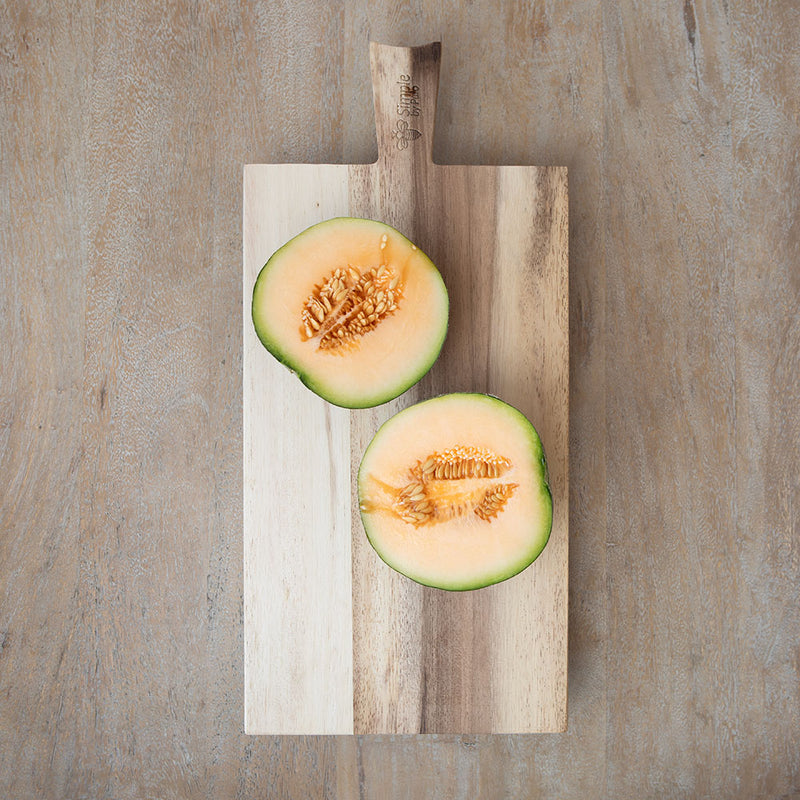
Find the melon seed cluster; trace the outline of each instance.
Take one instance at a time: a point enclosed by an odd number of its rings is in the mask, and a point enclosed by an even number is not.
[[[396,311],[402,295],[402,285],[398,276],[391,266],[383,265],[362,271],[356,266],[349,265],[345,268],[337,268],[320,284],[316,285],[306,301],[301,314],[301,336],[304,341],[314,338],[319,338],[319,349],[334,352],[353,344],[363,335],[376,328],[381,321]]]
[[[416,464],[410,471],[410,481],[400,491],[393,505],[395,512],[405,521],[416,526],[439,522],[473,513],[488,522],[500,513],[518,485],[514,483],[489,482],[502,476],[511,466],[511,462],[503,456],[499,456],[484,448],[457,446],[433,454]],[[462,483],[469,480],[473,483]]]

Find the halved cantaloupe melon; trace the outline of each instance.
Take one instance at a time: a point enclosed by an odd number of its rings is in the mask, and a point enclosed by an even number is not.
[[[448,296],[442,277],[430,259],[398,231],[381,222],[355,218],[336,218],[311,226],[274,253],[260,272],[253,290],[252,317],[258,338],[275,357],[295,372],[312,391],[334,404],[352,408],[371,407],[393,399],[419,380],[435,362],[446,336],[448,320]]]
[[[542,444],[535,428],[519,410],[489,395],[460,393],[440,396],[406,408],[385,422],[364,452],[358,475],[358,494],[362,520],[370,543],[387,564],[418,583],[449,590],[470,590],[500,582],[520,572],[538,557],[548,540],[552,523],[552,502]]]

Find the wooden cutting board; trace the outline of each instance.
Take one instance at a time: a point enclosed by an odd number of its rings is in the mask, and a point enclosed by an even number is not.
[[[567,717],[568,381],[568,210],[566,169],[561,167],[437,165],[431,160],[441,47],[436,43],[416,48],[370,45],[379,159],[368,165],[246,165],[244,171],[244,535],[245,731],[250,734],[505,733],[565,730]],[[487,391],[516,406],[534,423],[545,445],[554,504],[554,526],[546,550],[530,568],[504,583],[474,592],[450,593],[417,585],[386,566],[368,545],[358,513],[354,479],[364,448],[383,420],[416,401],[450,391]],[[311,393],[259,345],[250,318],[251,292],[258,272],[274,250],[309,225],[336,216],[360,216],[384,221],[400,230],[428,254],[442,271],[450,296],[450,328],[443,351],[429,374],[399,399],[375,409],[352,412],[331,406]]]

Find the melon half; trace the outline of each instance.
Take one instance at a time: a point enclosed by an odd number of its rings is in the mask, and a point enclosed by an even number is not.
[[[542,553],[551,532],[553,510],[543,447],[535,428],[521,412],[492,395],[459,393],[440,396],[408,407],[385,422],[366,449],[358,473],[359,508],[368,540],[383,561],[399,572],[422,584],[449,590],[473,590],[506,580],[529,566]]]
[[[252,317],[256,333],[269,352],[298,375],[301,381],[318,395],[336,405],[352,408],[371,407],[393,399],[419,380],[431,367],[443,346],[448,324],[448,295],[439,271],[425,254],[397,230],[378,221],[355,218],[336,218],[314,225],[292,239],[270,257],[257,278],[253,291]]]

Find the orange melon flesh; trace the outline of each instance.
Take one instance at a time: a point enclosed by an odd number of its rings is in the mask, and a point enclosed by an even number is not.
[[[480,588],[512,577],[533,562],[548,541],[552,523],[552,500],[547,481],[544,453],[539,436],[528,420],[517,410],[494,397],[478,394],[449,394],[414,405],[395,415],[382,426],[363,455],[358,477],[359,506],[368,539],[381,558],[393,568],[419,583],[455,591]],[[499,492],[503,486],[511,495],[488,510],[496,512],[487,519],[479,515],[487,509],[487,492]],[[476,476],[473,472],[490,468],[474,465],[491,457],[497,459],[494,476]],[[415,506],[405,501],[402,493],[411,494],[422,486],[423,499]],[[452,465],[446,464],[446,453],[467,454],[467,458],[452,458]],[[452,467],[451,478],[436,477]],[[421,519],[413,519],[414,508],[426,509],[416,514]],[[427,463],[430,475],[421,470]]]
[[[428,257],[397,230],[377,221],[353,218],[335,218],[308,228],[277,251],[264,266],[254,286],[252,312],[255,329],[265,348],[297,374],[310,389],[336,405],[354,408],[371,407],[396,397],[420,379],[430,369],[440,351],[447,331],[448,297],[442,277]],[[371,270],[382,270],[382,288],[387,289],[392,278],[395,310],[384,312],[373,328],[344,340],[345,346],[323,349],[319,333],[303,325],[320,324],[308,314],[309,300],[337,269],[365,274]],[[323,322],[323,327],[336,321],[336,303]],[[340,320],[354,315],[339,313]]]

